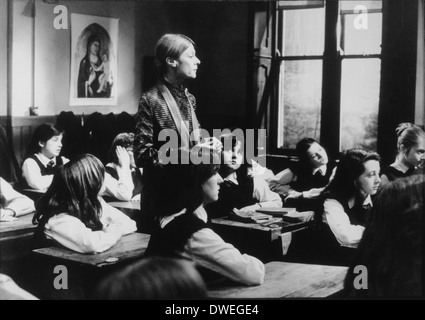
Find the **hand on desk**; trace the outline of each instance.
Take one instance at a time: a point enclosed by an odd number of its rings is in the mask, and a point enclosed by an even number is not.
[[[290,191],[288,195],[286,196],[284,200],[285,202],[291,199],[297,199],[302,198],[303,194],[302,192],[294,191]]]
[[[140,202],[141,196],[141,194],[138,194],[134,196],[131,200],[133,202]]]
[[[119,239],[121,238],[123,234],[119,227],[117,225],[111,224],[107,224],[109,225],[104,226],[103,231],[106,233],[110,233],[114,235]]]
[[[0,209],[0,221],[9,222],[11,222],[17,220],[16,216],[15,218],[14,216],[14,212],[12,210],[4,209]]]
[[[235,208],[235,209],[232,210],[237,210],[239,212],[245,213],[254,212],[258,209],[262,208],[261,207],[259,204],[255,204],[253,205],[247,206],[240,209],[239,210]]]

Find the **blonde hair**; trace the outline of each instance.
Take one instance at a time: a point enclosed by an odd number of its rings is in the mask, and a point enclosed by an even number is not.
[[[178,59],[181,54],[192,45],[195,46],[195,44],[193,40],[186,36],[181,34],[164,34],[158,41],[155,47],[155,57],[156,55],[155,63],[159,70],[159,75],[164,75],[167,71],[167,65],[166,60],[167,58]]]
[[[396,129],[396,133],[398,137],[397,140],[397,147],[399,152],[401,152],[403,147],[405,148],[405,152],[408,153],[412,147],[417,146],[421,139],[425,139],[425,132],[418,126],[411,123],[400,123]]]

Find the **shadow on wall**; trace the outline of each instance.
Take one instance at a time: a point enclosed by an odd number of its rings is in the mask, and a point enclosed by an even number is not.
[[[12,148],[11,147],[7,138],[6,130],[0,125],[0,153],[1,157],[0,158],[0,176],[4,179],[9,182],[15,182],[19,180],[19,167]]]
[[[63,146],[61,154],[70,159],[74,158],[77,154],[89,153],[99,158],[103,163],[107,163],[108,159],[108,153],[113,140],[117,134],[124,132],[135,132],[135,121],[134,117],[126,112],[115,114],[111,113],[104,115],[98,112],[93,113],[87,116],[77,116],[72,112],[66,112],[62,111],[57,118],[57,126],[62,128],[65,132],[63,140]]]

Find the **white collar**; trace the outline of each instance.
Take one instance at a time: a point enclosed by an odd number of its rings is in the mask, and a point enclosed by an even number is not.
[[[371,205],[369,206],[373,207],[373,203],[370,195],[368,195],[363,202],[362,206],[364,206]],[[348,202],[348,206],[350,209],[354,207],[355,203],[355,197],[352,197]]]
[[[314,169],[312,174],[314,175],[319,171],[321,172],[319,173],[323,176],[325,176],[327,171],[327,166],[325,165],[323,165],[319,167]]]
[[[183,209],[183,210],[175,214],[165,217],[160,220],[160,225],[162,229],[169,223],[174,219],[183,214],[186,213],[186,209]],[[202,220],[206,223],[208,219],[207,213],[203,206],[201,205],[199,208],[194,211],[195,216]]]
[[[238,184],[238,183],[236,171],[233,172],[228,176],[223,180],[227,180],[232,182],[236,184],[237,186]]]
[[[175,214],[173,214],[169,216],[164,217],[160,219],[160,224],[161,228],[163,228],[174,219],[179,216],[185,213],[186,211],[186,209],[183,209],[183,210]]]
[[[47,167],[48,163],[51,161],[53,161],[54,165],[56,165],[56,157],[50,158],[52,159],[47,158],[44,154],[40,153],[36,153],[38,154],[35,154],[42,164],[46,167]]]
[[[206,211],[203,205],[202,204],[199,208],[194,211],[194,213],[198,218],[202,220],[206,223],[208,220],[208,216]]]

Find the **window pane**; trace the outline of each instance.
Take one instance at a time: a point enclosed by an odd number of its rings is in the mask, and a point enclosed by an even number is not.
[[[382,1],[372,0],[374,1],[362,1],[364,0],[359,1],[355,1],[349,0],[350,1],[344,0],[346,1],[340,1],[340,8],[342,12],[351,13],[353,13],[356,8],[360,8],[357,6],[365,6],[368,11],[373,10],[382,10]],[[355,11],[358,12],[358,10]]]
[[[278,148],[295,148],[297,142],[304,137],[311,137],[320,140],[321,110],[322,70],[322,60],[304,60],[300,61],[284,61],[281,66],[279,114],[278,129]]]
[[[364,20],[360,21],[358,15],[344,15],[344,41],[342,41],[342,48],[345,54],[381,54],[382,32],[382,13],[370,13],[363,16]]]
[[[341,104],[341,133],[340,131],[341,141],[340,150],[346,150],[355,147],[361,147],[376,151],[377,135],[377,127],[380,81],[380,59],[345,59],[342,63]]]
[[[324,32],[325,12],[324,8],[319,8],[315,9],[305,9],[284,11],[284,31],[282,34],[284,47],[283,54],[286,56],[309,55],[322,55],[324,50]]]

